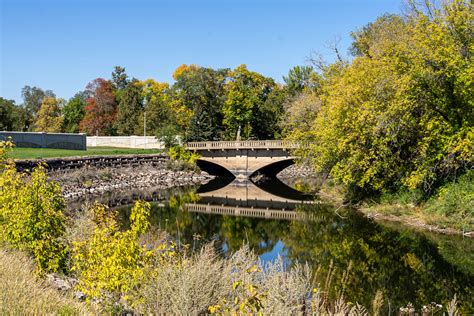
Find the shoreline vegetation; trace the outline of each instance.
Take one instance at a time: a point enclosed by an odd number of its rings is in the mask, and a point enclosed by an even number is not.
[[[471,215],[468,214],[465,218],[452,217],[436,211],[436,208],[441,208],[442,205],[447,203],[440,198],[436,197],[416,205],[411,201],[402,200],[384,201],[365,200],[354,203],[346,201],[346,191],[343,185],[335,185],[330,179],[325,183],[321,180],[323,183],[316,194],[323,200],[334,203],[343,207],[352,207],[364,214],[364,215],[377,221],[386,221],[399,223],[407,227],[413,228],[417,230],[423,230],[442,234],[455,235],[459,235],[467,237],[474,237],[474,225],[473,220],[474,216],[471,210]],[[459,207],[456,202],[453,208]],[[466,208],[470,209],[467,204]]]

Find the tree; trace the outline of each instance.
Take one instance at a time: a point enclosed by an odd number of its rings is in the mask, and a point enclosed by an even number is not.
[[[252,126],[257,126],[259,127],[254,129],[253,134],[257,139],[280,139],[282,132],[281,125],[282,127],[281,121],[284,111],[284,105],[287,101],[289,96],[286,90],[282,87],[275,85],[262,104],[258,107],[257,107],[252,119]]]
[[[314,121],[321,107],[321,99],[316,93],[301,93],[290,101],[285,104],[285,113],[282,120],[282,126],[285,136],[290,139],[304,142],[310,140],[311,136],[311,131],[314,127]]]
[[[60,100],[52,97],[44,97],[42,101],[41,107],[37,113],[35,121],[34,120],[33,130],[39,132],[60,132],[63,119],[60,104]]]
[[[171,103],[170,92],[169,93],[170,88],[168,83],[159,83],[152,79],[148,79],[137,83],[141,88],[142,96],[145,104],[144,108],[147,118],[146,126],[147,134],[154,135],[160,134],[160,130],[166,126],[171,125],[180,125],[180,120],[187,121],[187,114],[180,113],[181,107],[173,108]],[[139,120],[139,126],[140,130],[143,130],[144,126],[143,120]]]
[[[112,135],[116,132],[113,127],[113,122],[115,121],[117,110],[117,106],[113,92],[112,84],[108,81],[102,78],[98,78],[87,84],[86,91],[90,96],[86,101],[86,105],[85,109],[86,113],[83,119],[80,123],[80,130],[89,134],[90,135]]]
[[[120,90],[125,90],[130,82],[129,82],[127,73],[126,72],[125,68],[124,68],[120,66],[115,66],[113,71],[112,74],[112,82],[115,89]]]
[[[23,106],[26,111],[26,128],[32,129],[32,124],[35,119],[36,114],[39,110],[41,106],[44,97],[48,97],[55,98],[55,94],[50,90],[43,91],[41,88],[35,87],[26,86],[22,88]]]
[[[85,115],[85,109],[87,96],[87,92],[79,92],[72,98],[66,104],[63,109],[63,114],[64,118],[62,128],[63,131],[70,133],[79,133],[79,125]]]
[[[186,107],[192,114],[186,130],[186,138],[188,141],[207,140],[213,140],[222,138],[222,110],[225,98],[225,93],[224,88],[229,69],[221,69],[215,70],[211,68],[200,67],[195,65],[182,65],[176,69],[173,76],[176,81],[173,86],[173,96],[174,102]]]
[[[353,46],[356,56],[349,65],[336,64],[326,69],[320,96],[322,104],[310,134],[315,141],[309,150],[312,155],[314,164],[319,171],[327,172],[350,188],[353,193],[369,194],[396,190],[402,187],[423,192],[425,196],[433,193],[443,182],[472,167],[474,163],[473,149],[474,137],[473,95],[474,87],[472,83],[474,44],[471,22],[474,18],[473,4],[462,1],[452,1],[426,15],[420,10],[415,10],[406,18],[383,16],[354,35],[355,41]]]
[[[283,77],[287,89],[290,94],[293,95],[300,93],[306,90],[307,92],[314,91],[319,85],[319,78],[317,74],[311,66],[296,66],[289,70],[288,75]]]
[[[23,130],[24,124],[23,120],[25,112],[22,108],[15,105],[15,101],[11,100],[3,99],[5,98],[0,97],[0,130],[9,131],[19,131]]]
[[[125,90],[121,98],[118,108],[117,117],[114,123],[114,127],[119,135],[135,135],[141,133],[139,122],[142,117],[143,113],[142,92],[140,85],[136,82],[132,82]]]
[[[124,92],[130,83],[130,81],[126,72],[125,68],[124,68],[120,66],[115,66],[113,71],[112,74],[112,79],[111,81],[116,99],[117,104],[120,103],[121,98]]]
[[[245,65],[241,65],[229,73],[230,77],[226,83],[225,90],[226,96],[226,100],[224,104],[223,111],[224,116],[223,123],[226,128],[226,134],[227,138],[232,139],[236,136],[239,128],[241,128],[243,137],[248,138],[255,135],[256,131],[261,127],[253,124],[254,118],[260,108],[264,103],[270,93],[275,87],[275,83],[271,78],[267,78],[258,73],[249,71]]]

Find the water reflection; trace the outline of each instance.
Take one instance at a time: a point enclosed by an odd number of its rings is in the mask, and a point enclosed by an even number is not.
[[[464,311],[474,310],[474,259],[464,252],[474,252],[473,240],[444,236],[442,245],[431,235],[377,224],[351,209],[340,209],[336,214],[334,205],[322,204],[309,195],[298,192],[275,180],[260,182],[232,182],[219,179],[199,188],[192,188],[170,195],[166,203],[161,202],[153,203],[152,218],[153,227],[163,229],[181,243],[195,248],[213,239],[224,255],[241,247],[242,243],[248,243],[263,260],[271,260],[282,254],[290,263],[307,262],[314,269],[315,281],[333,298],[343,293],[347,300],[370,306],[377,291],[382,291],[387,299],[386,306],[393,314],[401,306],[410,302],[418,307],[431,302],[444,303],[457,294],[462,302]],[[294,218],[269,216],[273,212],[288,214],[298,214]],[[130,207],[123,207],[121,211],[126,227]]]

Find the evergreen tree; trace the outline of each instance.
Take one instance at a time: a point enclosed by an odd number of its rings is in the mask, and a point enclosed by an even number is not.
[[[132,82],[125,90],[118,106],[118,111],[115,123],[114,124],[116,130],[119,135],[135,135],[140,133],[139,126],[139,121],[143,115],[143,99],[141,95],[141,88],[135,83],[137,82]]]

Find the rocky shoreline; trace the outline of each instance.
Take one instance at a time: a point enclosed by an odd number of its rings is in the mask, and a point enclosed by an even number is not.
[[[134,167],[123,167],[105,168],[87,167],[71,170],[58,170],[49,172],[51,179],[57,181],[61,187],[64,197],[68,202],[91,196],[101,196],[112,193],[119,194],[120,192],[137,191],[145,190],[151,187],[155,190],[164,189],[175,187],[196,185],[206,183],[214,177],[206,173],[193,170],[178,170],[179,166],[170,161],[152,165],[145,164]]]

